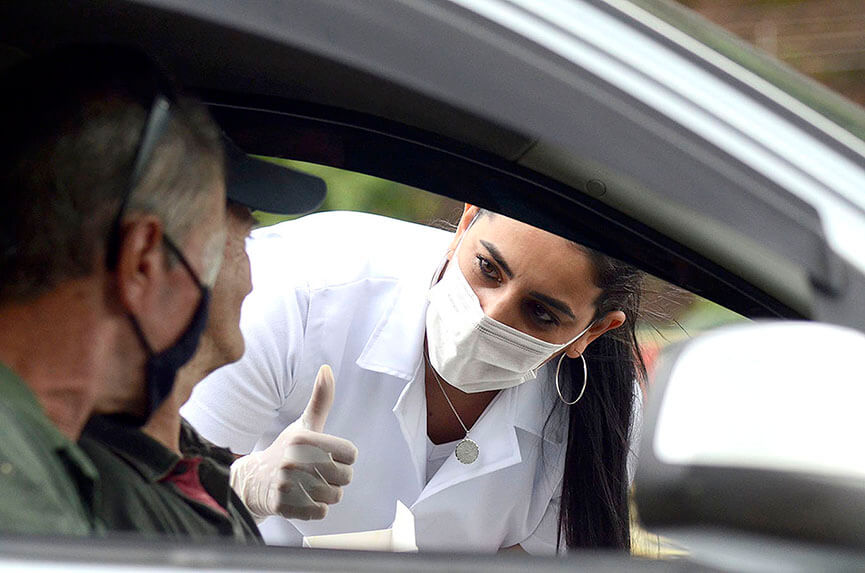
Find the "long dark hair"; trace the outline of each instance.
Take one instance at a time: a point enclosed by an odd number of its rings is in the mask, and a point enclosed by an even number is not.
[[[642,292],[643,273],[631,266],[595,251],[581,247],[588,253],[595,271],[595,283],[602,291],[596,303],[595,318],[601,318],[610,311],[621,310],[626,314],[626,322],[617,329],[607,332],[589,345],[585,352],[588,374],[585,394],[577,404],[568,407],[558,400],[548,420],[557,419],[555,409],[568,408],[567,416],[569,421],[558,525],[558,547],[563,541],[567,548],[603,548],[630,549],[630,530],[627,465],[636,385],[645,380],[646,370],[636,337],[635,321],[639,311]],[[583,384],[583,370],[579,360],[564,359],[560,375],[561,389],[566,398],[577,395]]]
[[[561,409],[567,407],[568,431],[558,522],[557,549],[563,541],[568,549],[591,548],[630,549],[630,516],[628,496],[628,459],[637,385],[646,380],[646,367],[637,341],[635,323],[640,311],[643,288],[644,273],[632,266],[601,253],[574,243],[581,250],[589,256],[594,272],[594,283],[602,291],[597,300],[594,319],[600,319],[611,311],[620,310],[627,316],[624,324],[593,341],[585,351],[588,374],[585,393],[577,404],[569,407],[557,399],[544,427],[546,434],[554,420],[562,420]],[[579,360],[565,359],[560,374],[561,391],[567,399],[578,395],[583,383],[583,369]],[[475,217],[495,214],[482,208]]]

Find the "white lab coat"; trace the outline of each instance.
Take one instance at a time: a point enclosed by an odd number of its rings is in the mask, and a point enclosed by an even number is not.
[[[453,235],[445,231],[361,213],[334,212],[312,215],[255,232],[248,243],[255,288],[244,304],[241,323],[248,347],[242,361],[219,370],[200,383],[182,412],[205,437],[240,454],[266,447],[306,406],[319,365],[331,364],[336,378],[336,397],[324,431],[353,441],[359,450],[352,483],[321,522],[270,518],[261,527],[269,543],[298,545],[302,536],[389,528],[397,498],[410,507],[415,516],[417,546],[421,549],[491,551],[517,544],[534,553],[555,553],[557,518],[567,432],[566,418],[555,419],[543,430],[555,398],[551,367],[542,369],[537,379],[500,392],[468,434],[480,446],[478,461],[465,466],[451,455],[426,484],[427,444],[422,349],[428,288]]]

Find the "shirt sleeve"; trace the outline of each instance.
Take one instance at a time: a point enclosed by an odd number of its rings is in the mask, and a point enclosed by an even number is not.
[[[254,277],[254,289],[244,302],[241,322],[246,348],[242,360],[217,370],[198,384],[181,413],[207,440],[241,454],[250,452],[264,433],[271,429],[280,413],[290,415],[285,411],[286,401],[293,388],[296,367],[303,350],[306,313],[308,308],[309,290],[305,285],[287,285],[282,281],[268,282],[266,277]]]

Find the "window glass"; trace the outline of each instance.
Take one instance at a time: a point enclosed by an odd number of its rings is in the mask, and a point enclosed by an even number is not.
[[[452,222],[458,219],[462,209],[462,204],[454,200],[395,182],[359,173],[306,162],[274,158],[265,158],[271,161],[313,174],[325,180],[328,187],[327,197],[318,211],[334,211],[338,210],[359,211],[378,214],[407,221],[431,225]],[[256,214],[262,226],[273,224],[293,217],[260,213]]]
[[[865,112],[849,100],[801,75],[767,54],[768,52],[861,104],[863,100],[860,77],[862,68],[861,27],[849,12],[849,4],[842,1],[806,2],[791,0],[737,1],[679,0],[684,4],[728,29],[715,25],[677,3],[660,0],[630,0],[635,4],[726,57],[812,108],[861,139],[865,137]],[[742,39],[756,43],[756,47]]]
[[[865,31],[863,27],[865,15],[851,13],[849,1],[844,0],[826,0],[819,2],[805,2],[793,0],[763,0],[744,2],[740,0],[678,0],[683,4],[751,44],[860,105],[865,105]]]

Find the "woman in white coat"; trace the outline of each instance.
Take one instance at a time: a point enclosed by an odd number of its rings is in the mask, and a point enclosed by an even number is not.
[[[255,515],[280,515],[302,519],[269,518],[261,528],[272,543],[299,544],[302,536],[389,528],[397,499],[413,510],[419,549],[493,551],[516,546],[533,553],[553,553],[566,547],[629,548],[627,457],[635,397],[635,381],[646,375],[634,334],[634,318],[639,305],[641,273],[629,266],[534,227],[467,205],[455,233],[360,213],[323,213],[259,230],[248,243],[255,288],[244,304],[242,325],[248,349],[241,362],[217,371],[199,385],[183,413],[205,437],[238,453],[257,452],[234,463],[234,485]],[[312,383],[321,364],[331,364],[337,384]],[[315,460],[297,449],[307,447],[330,454]]]

